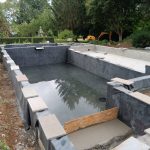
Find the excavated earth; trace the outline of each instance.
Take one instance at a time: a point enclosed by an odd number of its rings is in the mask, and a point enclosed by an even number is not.
[[[24,128],[23,124],[19,115],[15,98],[15,93],[13,89],[12,85],[8,77],[7,71],[5,69],[2,63],[0,63],[0,142],[4,143],[12,150],[38,150],[38,146],[39,147],[33,135],[32,130],[28,131],[25,131]],[[0,146],[0,150],[2,149]]]

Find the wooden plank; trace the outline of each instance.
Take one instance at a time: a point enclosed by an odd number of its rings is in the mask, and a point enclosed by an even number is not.
[[[118,114],[118,109],[119,108],[115,107],[114,108],[106,110],[101,112],[86,116],[78,118],[74,120],[67,122],[64,124],[64,128],[67,134],[71,133],[80,129],[88,127],[96,124],[101,123],[112,120],[117,118]]]
[[[126,85],[130,85],[134,83],[133,81],[123,79],[119,78],[114,78],[110,80],[121,83]]]

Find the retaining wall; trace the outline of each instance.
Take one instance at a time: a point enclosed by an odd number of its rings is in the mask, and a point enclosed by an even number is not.
[[[70,50],[68,50],[68,62],[72,64],[88,71],[106,79],[109,80],[115,77],[121,77],[119,78],[129,79],[137,77],[143,76],[144,74],[121,66],[110,63],[102,59],[98,59],[84,54],[79,53],[81,52],[77,52]]]

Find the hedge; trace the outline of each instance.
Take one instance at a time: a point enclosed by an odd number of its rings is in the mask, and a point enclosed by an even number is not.
[[[149,47],[150,45],[150,31],[140,31],[138,32],[133,34],[132,37],[132,43],[134,47],[145,48],[145,47]]]
[[[54,38],[50,37],[11,37],[7,38],[0,38],[0,44],[6,44],[21,43],[40,43],[46,41],[54,42]]]

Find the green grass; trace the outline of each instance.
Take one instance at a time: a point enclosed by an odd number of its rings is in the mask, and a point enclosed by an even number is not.
[[[0,150],[10,150],[10,148],[2,141],[0,141]]]

